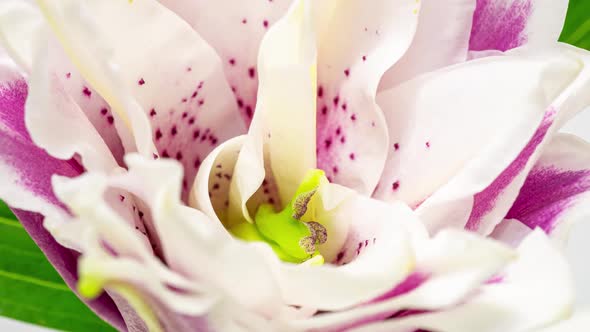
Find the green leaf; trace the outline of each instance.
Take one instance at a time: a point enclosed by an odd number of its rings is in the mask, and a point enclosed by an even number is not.
[[[97,331],[116,331],[105,323],[86,307],[68,287],[24,229],[4,204],[0,202],[0,315],[19,320],[60,330],[76,332]]]
[[[570,0],[565,24],[560,39],[562,41],[585,49],[590,50],[590,1],[586,0]]]
[[[0,201],[0,217],[9,218],[7,219],[12,219],[16,220],[16,218],[9,208],[8,207],[4,202]]]

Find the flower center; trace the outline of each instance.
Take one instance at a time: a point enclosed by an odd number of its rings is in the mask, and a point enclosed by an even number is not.
[[[229,228],[230,233],[239,238],[248,241],[258,241],[268,243],[281,260],[294,263],[302,263],[308,261],[313,265],[321,265],[324,261],[317,247],[327,241],[327,234],[326,227],[315,221],[315,212],[313,199],[322,181],[327,181],[323,171],[315,169],[309,171],[300,185],[293,199],[282,211],[276,212],[273,206],[269,204],[263,204],[259,206],[254,218],[254,223],[244,221]]]

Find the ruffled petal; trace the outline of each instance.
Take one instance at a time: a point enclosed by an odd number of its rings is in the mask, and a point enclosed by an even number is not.
[[[328,1],[317,6],[318,46],[317,157],[319,168],[323,169],[330,180],[353,189],[363,194],[370,195],[378,180],[378,176],[382,171],[387,153],[388,139],[386,128],[382,114],[375,102],[377,87],[382,76],[393,64],[401,58],[410,45],[416,29],[420,7],[420,1],[379,1]]]
[[[568,0],[477,0],[477,5],[473,19],[473,24],[469,46],[470,50],[478,51],[487,50],[496,50],[505,51],[526,44],[537,46],[549,45],[557,41],[563,27],[568,6]]]
[[[576,313],[573,316],[566,320],[561,321],[549,327],[536,330],[534,332],[563,332],[578,331],[582,331],[590,326],[590,312],[586,309]]]
[[[367,325],[353,331],[390,331],[402,328],[412,329],[422,329],[446,332],[480,331],[485,332],[513,332],[535,330],[569,317],[572,311],[574,294],[570,272],[567,263],[542,232],[538,231],[530,235],[518,248],[518,259],[508,266],[497,280],[483,284],[470,295],[465,298],[463,303],[458,303],[454,306],[432,312],[418,313],[380,323]]]
[[[383,91],[420,74],[467,60],[470,34],[475,6],[475,0],[430,1],[423,0],[420,11],[416,33],[409,48],[397,63],[384,74],[379,86],[379,90]]]
[[[274,179],[277,186],[280,200],[284,203],[289,202],[308,170],[315,168],[315,120],[316,60],[315,41],[311,14],[312,6],[310,1],[296,1],[285,16],[273,26],[262,41],[258,69],[260,80],[257,109],[246,139],[243,142],[235,165],[219,165],[217,172],[228,172],[231,178],[228,217],[227,222],[237,222],[245,218],[251,220],[246,203],[258,191],[266,177]],[[203,180],[209,179],[208,174]]]
[[[168,270],[154,255],[139,233],[115,212],[103,198],[108,182],[104,176],[90,173],[74,179],[58,178],[54,180],[54,186],[59,196],[73,212],[76,223],[81,224],[77,232],[68,232],[65,228],[69,226],[50,222],[49,228],[53,236],[59,241],[70,242],[81,238],[83,256],[80,268],[81,279],[78,287],[84,296],[91,297],[98,295],[103,287],[109,290],[118,291],[109,288],[120,283],[132,285],[135,290],[140,286],[141,291],[150,294],[167,306],[182,313],[195,315],[203,311],[207,303],[199,300],[195,292],[200,292],[200,288],[194,285],[183,277]]]
[[[138,151],[147,156],[152,156],[152,139],[161,157],[175,158],[185,165],[185,195],[196,172],[193,161],[197,158],[202,158],[219,143],[243,131],[243,124],[235,119],[237,107],[233,100],[230,88],[224,77],[221,62],[214,50],[192,30],[189,25],[155,1],[124,2],[116,1],[105,1],[85,3],[68,1],[58,3],[42,1],[42,8],[58,37],[87,80],[109,103],[121,120],[121,126],[131,129]],[[86,49],[76,46],[72,45],[84,45]],[[87,15],[73,14],[81,12]]]
[[[34,47],[33,41],[30,37],[34,36],[40,27],[44,25],[42,18],[34,7],[27,2],[15,0],[7,0],[0,3],[0,43],[5,47],[7,51],[21,68],[30,72],[33,63]],[[22,38],[27,35],[30,38]]]
[[[422,238],[420,242],[415,242],[415,261],[405,278],[392,280],[388,289],[378,296],[345,311],[333,312],[291,322],[293,326],[306,330],[337,331],[346,330],[373,323],[377,327],[387,319],[396,321],[413,312],[417,314],[432,311],[442,311],[461,302],[495,273],[503,268],[514,259],[514,252],[501,244],[465,232],[455,231],[443,231],[432,239]]]
[[[396,204],[387,204],[353,193],[339,195],[345,199],[336,206],[330,208],[327,202],[323,202],[323,208],[317,211],[317,221],[326,227],[328,236],[326,243],[318,248],[327,260],[334,261],[336,265],[330,265],[311,267],[305,264],[295,265],[282,264],[277,275],[284,299],[289,304],[325,311],[342,310],[369,301],[388,291],[391,287],[406,278],[414,268],[416,259],[414,249],[413,236],[420,236],[414,233],[411,226],[420,224],[413,212],[402,203]],[[347,190],[343,188],[333,188],[332,191]],[[321,193],[324,198],[327,193]]]
[[[143,301],[155,309],[154,314],[160,319],[159,309],[166,314],[177,324],[187,316],[194,317],[199,316],[215,326],[229,324],[255,324],[257,317],[272,317],[285,309],[268,263],[277,261],[270,248],[259,244],[245,244],[219,234],[219,228],[213,227],[203,214],[182,204],[180,200],[181,168],[177,162],[166,160],[149,160],[134,154],[127,157],[129,172],[107,177],[102,175],[89,173],[75,179],[60,179],[55,181],[55,186],[61,198],[75,214],[78,222],[86,226],[83,232],[84,246],[82,250],[85,263],[81,271],[84,276],[80,286],[90,294],[103,288],[118,293],[116,286],[123,283],[139,294]],[[166,267],[154,256],[131,225],[122,219],[103,198],[106,188],[120,188],[139,198],[147,207],[143,218],[152,222],[162,247],[162,258]],[[52,230],[56,236],[81,236],[56,229]],[[239,274],[243,283],[235,283],[235,276]],[[253,319],[245,319],[252,314]]]
[[[514,160],[510,164],[488,187],[475,195],[472,209],[465,228],[485,234],[489,234],[495,226],[506,214],[514,202],[527,175],[543,151],[546,145],[567,120],[590,105],[590,98],[583,92],[590,88],[590,55],[584,51],[577,51],[580,59],[581,70],[575,80],[568,84],[562,92],[551,104],[544,116],[543,120],[527,144]]]
[[[35,55],[39,53],[39,45],[50,43],[40,61],[49,62],[43,72],[49,72],[54,82],[53,85],[59,85],[60,95],[63,95],[62,99],[68,99],[69,109],[79,107],[94,127],[91,131],[97,131],[104,141],[117,161],[122,164],[123,148],[121,141],[114,124],[114,117],[109,106],[85,80],[81,77],[77,70],[64,53],[61,47],[55,43],[53,38],[46,33],[49,29],[41,12],[36,8],[26,2],[9,0],[2,3],[2,15],[0,19],[0,32],[4,37],[3,45],[10,51],[12,56],[29,75],[35,75],[39,78],[39,73],[33,72],[33,64]],[[44,59],[45,55],[52,60]],[[74,101],[78,106],[71,105]],[[37,135],[32,131],[33,138]],[[83,121],[78,116],[77,121]]]
[[[62,215],[65,211],[53,192],[51,185],[51,177],[55,174],[72,177],[79,175],[84,170],[76,160],[59,160],[52,157],[33,143],[25,125],[24,107],[28,92],[27,84],[14,67],[8,64],[3,64],[0,68],[0,148],[2,175],[0,189],[2,199],[12,207],[41,213],[46,216],[51,215]]]
[[[19,209],[14,211],[19,220],[68,285],[73,288],[77,279],[77,254],[57,243],[44,227],[44,215],[64,220],[68,218],[63,206],[55,195],[51,185],[51,177],[56,174],[72,177],[80,175],[83,170],[75,160],[61,160],[53,158],[33,143],[25,127],[25,119],[24,109],[28,88],[24,79],[4,57],[0,69],[0,148],[2,177],[0,177],[0,198],[14,208]],[[123,321],[113,301],[106,295],[87,303],[97,314],[118,328],[124,329]]]
[[[41,41],[41,45],[37,48],[30,78],[29,95],[26,103],[25,122],[33,140],[37,146],[44,149],[54,157],[61,159],[73,158],[77,153],[81,158],[81,162],[86,170],[108,172],[118,168],[117,162],[106,144],[86,115],[66,90],[62,80],[66,78],[53,70],[52,64],[60,59],[55,52],[50,52],[47,41]]]
[[[589,211],[587,202],[590,197],[590,144],[572,135],[560,134],[551,140],[545,148],[520,189],[518,196],[506,216],[506,220],[499,224],[491,235],[496,238],[514,243],[526,236],[525,232],[514,233],[513,230],[521,224],[529,232],[536,228],[540,228],[546,233],[564,240],[573,222],[580,220],[579,216],[587,215]]]
[[[173,11],[191,25],[217,52],[222,60],[225,74],[235,96],[235,101],[238,106],[244,122],[249,125],[252,119],[256,104],[259,77],[258,73],[257,60],[260,44],[264,35],[275,22],[287,12],[292,0],[247,2],[227,0],[216,1],[198,0],[194,1],[174,0],[158,0],[164,5]]]
[[[391,144],[386,168],[375,194],[377,198],[388,200],[401,199],[415,207],[419,206],[419,212],[431,232],[450,225],[464,227],[472,211],[473,195],[488,187],[514,160],[525,148],[535,133],[542,138],[542,120],[560,123],[582,108],[585,103],[583,94],[575,92],[585,87],[587,76],[583,64],[584,54],[564,45],[541,56],[530,57],[525,49],[502,56],[479,59],[428,74],[382,93],[378,100],[385,113],[390,129]],[[558,116],[554,120],[550,116],[556,112]]]

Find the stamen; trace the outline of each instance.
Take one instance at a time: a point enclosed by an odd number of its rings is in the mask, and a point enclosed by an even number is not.
[[[270,204],[261,204],[256,211],[253,224],[247,221],[241,222],[229,229],[233,235],[244,240],[264,242],[270,245],[273,250],[281,260],[289,262],[300,263],[313,259],[309,264],[313,265],[322,264],[323,260],[317,246],[326,243],[328,237],[326,227],[315,221],[307,221],[315,219],[315,214],[313,197],[317,192],[321,183],[327,182],[324,172],[320,170],[310,170],[303,180],[290,203],[281,212],[276,212],[274,206]],[[305,221],[301,220],[305,215]]]
[[[293,218],[299,220],[304,216],[307,211],[307,207],[311,199],[315,193],[316,193],[317,189],[313,189],[313,190],[302,194],[297,196],[293,204],[293,211],[294,209],[292,216]]]
[[[325,227],[319,223],[314,221],[310,221],[312,222],[307,222],[305,223],[315,239],[317,244],[324,244],[327,240],[327,231]]]
[[[311,236],[309,236],[301,239],[300,238],[299,245],[300,247],[304,248],[305,252],[311,255],[316,252],[316,241],[315,237]]]

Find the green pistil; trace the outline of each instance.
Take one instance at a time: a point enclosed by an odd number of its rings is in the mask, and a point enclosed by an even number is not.
[[[314,265],[323,260],[316,246],[327,241],[326,229],[320,224],[315,222],[312,199],[321,183],[325,178],[324,172],[320,170],[310,170],[300,185],[294,197],[288,205],[280,212],[275,212],[274,207],[268,203],[260,205],[255,215],[253,224],[246,221],[240,223],[228,229],[233,235],[247,241],[259,241],[268,243],[281,260],[296,263],[301,263],[313,258]],[[306,221],[302,221],[305,215]]]

